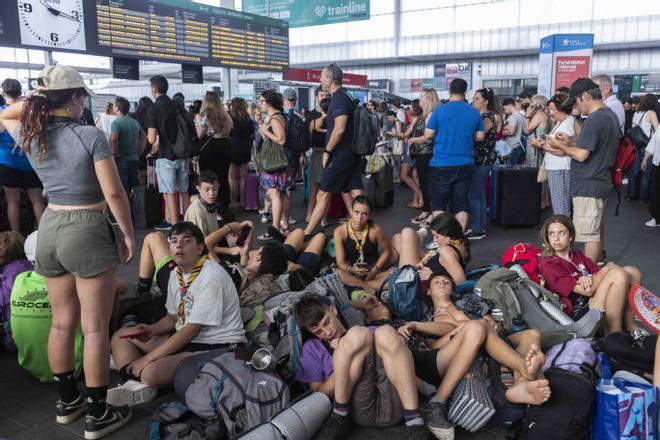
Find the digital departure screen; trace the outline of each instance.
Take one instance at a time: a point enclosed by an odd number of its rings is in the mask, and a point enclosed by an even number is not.
[[[186,0],[7,0],[7,7],[0,8],[0,45],[58,50],[106,56],[262,70],[287,70],[289,61],[288,24],[283,21],[237,11],[194,3]]]

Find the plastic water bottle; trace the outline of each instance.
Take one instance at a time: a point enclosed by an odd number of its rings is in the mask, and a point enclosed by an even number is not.
[[[512,333],[516,333],[522,331],[526,329],[526,324],[521,315],[517,315],[517,316],[513,318],[512,323],[511,331]]]

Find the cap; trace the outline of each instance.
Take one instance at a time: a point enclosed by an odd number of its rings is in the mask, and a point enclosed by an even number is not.
[[[37,90],[41,91],[60,90],[84,88],[91,97],[96,97],[97,95],[87,87],[83,79],[77,70],[70,66],[58,65],[52,65],[44,68],[39,74]]]
[[[24,246],[24,252],[26,257],[29,261],[34,262],[36,253],[36,247],[38,231],[36,230],[28,235],[25,241]]]
[[[579,78],[572,83],[569,90],[569,96],[567,100],[561,105],[566,105],[575,101],[579,95],[586,91],[597,89],[599,88],[598,84],[593,81],[589,78],[583,77],[584,78]]]
[[[289,100],[297,100],[297,93],[294,89],[290,88],[288,88],[284,90],[283,95],[284,99]]]

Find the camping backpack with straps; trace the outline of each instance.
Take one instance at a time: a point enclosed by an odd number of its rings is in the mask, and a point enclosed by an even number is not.
[[[185,439],[189,440],[222,439],[227,438],[227,433],[226,428],[222,420],[216,417],[211,419],[205,419],[200,417],[190,410],[185,404],[178,402],[171,402],[160,406],[153,415],[150,431],[149,440],[168,440]]]
[[[26,259],[14,261],[5,265],[0,275],[0,348],[7,350],[16,350],[11,331],[10,316],[10,310],[11,292],[17,276],[22,273],[33,269],[33,265]]]
[[[406,321],[421,321],[425,307],[423,300],[419,298],[421,283],[416,267],[412,265],[405,265],[395,269],[387,281],[389,291],[381,293],[381,297],[384,302],[388,303],[390,308],[397,316]]]
[[[624,137],[619,141],[615,163],[611,171],[613,185],[617,193],[617,203],[615,211],[615,216],[619,216],[619,209],[621,201],[621,196],[620,187],[622,186],[624,177],[628,176],[635,162],[638,152],[637,148],[632,143],[629,138]]]
[[[355,108],[354,112],[353,127],[352,149],[355,154],[361,156],[367,156],[373,154],[378,138],[379,133],[377,117],[371,114],[367,109],[360,105],[355,105],[351,96],[346,94],[353,104]]]
[[[311,136],[309,127],[297,114],[293,113],[287,116],[286,137],[286,142],[285,147],[294,152],[302,153],[311,147]]]
[[[502,323],[503,327],[509,330],[511,329],[513,319],[522,313],[521,307],[516,297],[510,289],[502,289],[500,285],[515,281],[519,277],[517,273],[507,269],[501,268],[490,271],[479,280],[476,285],[475,290],[480,292],[480,296],[491,304],[493,317]]]
[[[515,264],[519,264],[525,271],[533,281],[540,284],[540,276],[539,267],[541,251],[530,243],[517,243],[512,245],[506,250],[502,256],[502,266],[508,268]]]
[[[289,390],[284,382],[278,377],[273,374],[255,370],[243,360],[237,359],[235,353],[231,351],[223,354],[204,364],[198,373],[197,377],[185,392],[185,403],[196,414],[204,419],[212,419],[218,416],[222,418],[229,434],[233,436],[251,428],[269,419],[289,404],[290,396]]]
[[[174,156],[178,159],[185,159],[189,157],[189,153],[193,148],[195,143],[198,139],[194,124],[190,119],[186,113],[179,109],[176,109],[176,116],[177,132],[176,137],[170,144]]]

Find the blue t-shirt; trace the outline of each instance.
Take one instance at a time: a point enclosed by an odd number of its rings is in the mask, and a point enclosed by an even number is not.
[[[32,168],[27,157],[20,147],[16,145],[13,139],[6,129],[4,131],[0,133],[0,164],[10,168],[25,171],[32,171]],[[0,110],[4,110],[7,106],[0,106]]]
[[[483,121],[479,112],[465,102],[459,101],[451,101],[436,108],[432,114],[425,128],[436,131],[434,150],[430,166],[437,167],[457,166],[474,164],[474,137],[476,132],[484,130]]]

